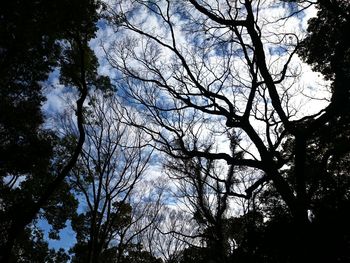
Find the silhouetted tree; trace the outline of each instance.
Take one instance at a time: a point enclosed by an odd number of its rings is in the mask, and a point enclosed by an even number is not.
[[[82,205],[86,206],[83,212],[78,214],[72,221],[72,226],[77,234],[77,244],[70,250],[73,255],[72,262],[123,262],[128,259],[131,247],[135,246],[136,238],[151,225],[157,216],[161,193],[155,192],[153,188],[148,191],[144,188],[157,186],[148,184],[144,178],[153,151],[148,147],[148,139],[139,130],[122,122],[123,111],[112,91],[108,94],[96,91],[89,98],[85,113],[85,124],[86,140],[80,156],[72,172],[70,183],[78,196]],[[66,137],[70,138],[75,136],[76,127],[71,116],[67,116],[68,121],[60,126],[65,127]],[[148,255],[145,251],[134,250],[135,257],[137,253]],[[144,193],[137,193],[141,188]]]
[[[312,248],[314,239],[309,214],[313,206],[314,187],[320,182],[318,170],[312,167],[322,159],[328,163],[334,156],[319,144],[318,137],[321,130],[328,131],[331,123],[340,118],[348,104],[347,70],[348,44],[344,37],[348,29],[348,4],[344,1],[319,1],[319,7],[324,7],[310,25],[311,36],[301,43],[300,33],[284,26],[296,15],[314,3],[307,1],[298,1],[281,5],[287,11],[276,17],[270,18],[265,14],[271,3],[267,1],[219,1],[215,2],[190,0],[179,5],[170,1],[136,1],[134,12],[128,12],[127,5],[121,7],[125,14],[122,18],[119,13],[113,19],[121,23],[130,35],[120,42],[108,54],[111,64],[123,72],[126,78],[125,91],[139,110],[144,112],[145,122],[134,123],[152,136],[158,150],[184,162],[201,158],[206,162],[221,161],[229,166],[238,167],[254,172],[256,176],[242,181],[250,182],[242,198],[250,199],[257,189],[266,185],[275,192],[288,224],[291,241],[285,260],[290,261],[314,260],[318,252]],[[311,115],[298,108],[296,101],[311,97],[305,94],[308,90],[301,91],[300,76],[295,66],[298,59],[295,54],[299,51],[310,62],[315,64],[329,80],[334,77],[329,101]],[[242,154],[238,157],[227,148],[228,143],[221,137],[228,132],[239,135],[238,148],[242,149]],[[321,44],[327,50],[318,57],[320,40],[324,35],[327,40]],[[148,23],[158,23],[157,33]],[[138,19],[141,12],[148,13],[144,20]],[[309,49],[309,43],[317,49]],[[199,169],[205,174],[205,166]],[[315,156],[313,151],[318,151],[319,156]],[[337,145],[333,150],[340,149]],[[137,38],[138,42],[131,44]]]
[[[88,92],[88,87],[108,85],[106,79],[97,77],[97,60],[88,46],[88,41],[94,36],[96,29],[98,1],[86,1],[52,1],[48,3],[41,1],[31,2],[13,1],[1,3],[1,67],[0,71],[1,83],[1,118],[0,122],[1,142],[0,156],[1,160],[0,168],[2,201],[1,234],[1,261],[6,262],[17,259],[15,254],[11,259],[11,252],[16,240],[20,239],[26,228],[38,215],[40,211],[44,211],[48,220],[53,226],[52,237],[57,230],[65,226],[65,220],[75,208],[76,203],[64,184],[64,180],[73,166],[79,154],[84,141],[83,118],[83,104]],[[53,146],[58,140],[53,135],[41,128],[43,119],[40,107],[43,100],[42,91],[43,83],[55,65],[60,67],[62,83],[77,88],[79,95],[76,106],[76,113],[79,132],[79,137],[72,152],[61,158],[53,157]],[[59,163],[58,159],[65,161]]]

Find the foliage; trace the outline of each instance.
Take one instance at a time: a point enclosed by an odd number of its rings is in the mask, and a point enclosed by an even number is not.
[[[15,0],[0,2],[0,258],[4,262],[182,263],[279,262],[350,262],[350,238],[350,138],[350,40],[350,3],[345,0],[298,0],[168,1],[119,0],[115,3],[102,3],[98,0],[26,1]],[[59,75],[59,82],[78,99],[71,108],[65,110],[57,130],[44,129],[45,117],[41,110],[48,78],[54,69]],[[117,90],[108,77],[99,75],[97,56],[89,46],[89,41],[96,36],[97,24],[100,17],[109,21],[101,21],[101,28],[114,27],[116,40],[104,46],[107,60],[116,72]],[[37,225],[43,218],[50,224],[49,239],[59,239],[59,232],[70,218],[77,242],[67,251],[49,249],[49,242]],[[148,180],[145,172],[149,166],[160,169],[165,182]],[[303,26],[300,22],[308,8],[317,8],[317,16],[310,19],[306,32],[299,28]],[[305,81],[303,75],[314,76],[300,59],[309,64],[313,71],[319,72],[318,83]],[[325,88],[327,98],[315,93]]]
[[[85,1],[6,1],[1,3],[1,11],[0,50],[1,54],[0,69],[1,86],[0,90],[1,100],[0,134],[1,138],[0,146],[1,230],[1,251],[6,262],[16,239],[18,246],[27,242],[22,238],[29,238],[19,232],[25,231],[30,232],[30,222],[40,214],[44,216],[52,226],[50,237],[58,238],[57,232],[65,226],[65,221],[75,213],[77,203],[68,186],[62,179],[58,179],[62,166],[56,164],[68,156],[58,156],[56,150],[61,142],[54,132],[43,129],[44,118],[41,109],[44,98],[42,94],[47,78],[54,68],[60,66],[62,79],[77,87],[83,93],[83,86],[86,85],[85,74],[90,78],[88,84],[95,85],[108,85],[108,79],[96,77],[96,57],[87,46],[87,41],[95,35],[99,1]],[[67,65],[80,70],[81,76],[71,76],[66,71]],[[80,57],[81,53],[86,53],[86,59]],[[14,259],[21,256],[14,254]]]

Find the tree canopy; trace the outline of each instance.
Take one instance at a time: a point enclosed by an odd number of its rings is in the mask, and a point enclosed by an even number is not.
[[[0,262],[115,262],[173,263],[288,262],[348,262],[350,258],[350,175],[349,83],[350,79],[350,3],[345,0],[212,0],[103,1],[98,0],[30,1],[2,1],[0,10]],[[69,248],[52,248],[53,240],[59,240],[67,226],[71,227],[75,241]],[[58,107],[44,108],[45,103],[57,103]]]

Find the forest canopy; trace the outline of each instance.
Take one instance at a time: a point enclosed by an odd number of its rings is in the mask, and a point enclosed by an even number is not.
[[[350,91],[350,3],[346,0],[132,0],[101,0],[27,1],[16,0],[0,2],[0,262],[176,263],[287,262],[350,262]]]

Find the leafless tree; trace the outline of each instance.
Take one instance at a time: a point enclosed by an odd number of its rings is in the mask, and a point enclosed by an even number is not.
[[[178,262],[180,254],[190,245],[198,245],[199,237],[196,224],[193,219],[193,216],[187,211],[183,210],[177,206],[171,206],[168,199],[168,204],[163,206],[159,213],[159,216],[156,222],[142,235],[142,243],[151,254],[164,260],[164,262]]]
[[[160,185],[157,189],[156,183],[147,182],[144,178],[153,151],[147,147],[147,139],[140,130],[122,123],[121,116],[122,112],[115,97],[111,94],[106,94],[96,91],[89,97],[89,101],[85,111],[85,120],[86,140],[82,152],[74,169],[70,181],[79,197],[83,211],[73,222],[73,228],[77,230],[78,243],[75,248],[83,243],[87,244],[83,257],[88,262],[98,262],[114,253],[114,257],[117,263],[129,245],[133,243],[138,235],[151,225],[157,216],[162,194]],[[65,124],[61,127],[65,127],[66,137],[74,137],[75,126],[70,117],[66,116]],[[73,247],[73,252],[79,253]],[[74,257],[82,257],[81,254]]]
[[[232,166],[255,172],[254,182],[250,176],[243,193],[235,194],[237,198],[251,199],[253,193],[264,184],[271,183],[278,192],[298,227],[300,236],[304,236],[304,230],[309,223],[307,214],[310,204],[306,179],[306,150],[310,140],[317,130],[325,125],[334,114],[335,107],[327,87],[314,83],[316,89],[327,91],[317,98],[303,82],[303,72],[307,69],[296,55],[303,32],[292,23],[296,15],[312,5],[312,1],[296,1],[292,10],[286,2],[257,0],[211,1],[134,1],[131,6],[123,2],[110,12],[113,19],[127,31],[123,39],[107,51],[109,62],[123,73],[125,92],[132,98],[131,103],[144,113],[145,121],[132,123],[148,133],[155,140],[157,149],[182,162],[199,162],[202,176],[206,171],[204,163],[225,162],[227,172]],[[226,172],[212,180],[218,183],[210,183],[205,187],[224,189],[223,194],[229,196],[236,184],[229,184],[231,173]],[[236,147],[241,154],[230,151],[230,139],[227,134],[237,134]],[[290,183],[285,173],[287,163],[295,181]],[[285,150],[285,142],[292,141],[290,150]],[[197,189],[202,179],[191,183]],[[215,186],[226,181],[226,187]],[[181,170],[184,166],[176,166]],[[276,10],[275,16],[271,10]]]

